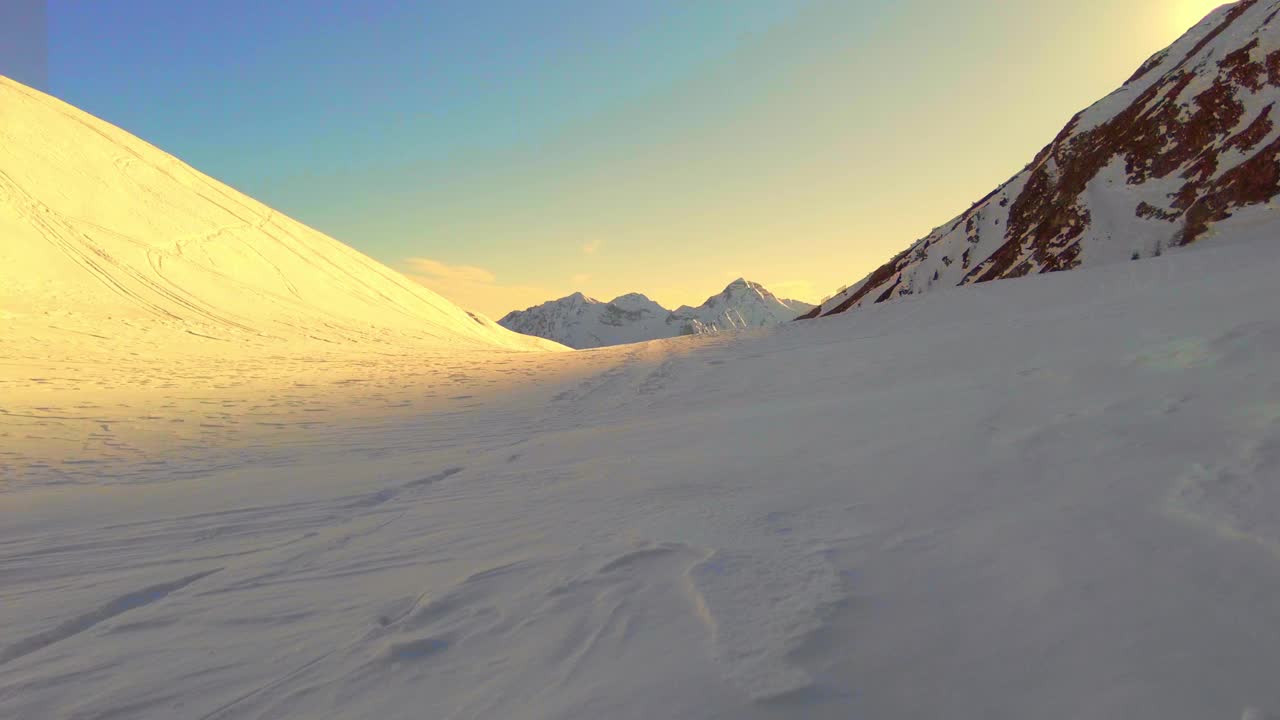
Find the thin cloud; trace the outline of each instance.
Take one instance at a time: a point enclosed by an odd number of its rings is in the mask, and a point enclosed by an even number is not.
[[[479,284],[491,284],[496,282],[497,278],[495,274],[488,270],[480,267],[461,265],[451,265],[427,258],[416,257],[407,259],[406,263],[412,272],[427,277],[446,281]]]
[[[599,240],[592,240],[581,246],[582,253],[589,255],[595,255],[603,246],[603,242]]]
[[[514,285],[501,282],[495,273],[485,268],[467,265],[453,265],[427,258],[413,257],[402,261],[406,276],[460,306],[469,310],[478,311],[492,318],[500,318],[512,310],[521,310],[541,303],[556,296],[554,292],[538,286]]]

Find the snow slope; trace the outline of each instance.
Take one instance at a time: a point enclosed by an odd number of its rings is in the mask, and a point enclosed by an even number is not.
[[[1240,210],[1280,195],[1280,131],[1273,112],[1280,95],[1280,0],[1241,0],[1216,10],[1166,50],[1157,53],[1121,88],[1076,116],[1026,168],[958,217],[938,228],[862,280],[837,292],[806,316],[815,317],[945,288],[1153,256],[1169,247],[1188,244],[1214,235],[1215,224]]]
[[[466,312],[388,268],[206,176],[156,148],[69,105],[0,76],[0,312],[6,330],[0,340],[0,359],[6,364],[118,357],[123,349],[149,356],[286,353],[454,348],[556,349],[555,345],[508,332],[488,320]]]
[[[634,343],[678,336],[764,327],[789,321],[814,307],[800,301],[778,298],[760,284],[739,278],[698,307],[683,306],[673,311],[669,311],[643,295],[636,293],[621,296],[606,304],[578,293],[522,311],[513,311],[499,321],[501,325],[516,332],[549,339],[579,349]]]
[[[1257,717],[1280,708],[1280,380],[1280,266],[1274,207],[1258,205],[1218,226],[1219,239],[1152,260],[937,292],[847,315],[743,333],[703,335],[582,353],[467,353],[441,376],[422,373],[412,357],[375,354],[301,384],[290,365],[257,367],[261,389],[247,394],[218,386],[239,364],[213,357],[123,398],[86,386],[113,368],[88,366],[30,402],[5,395],[0,452],[0,718],[520,720],[960,718],[1192,720]],[[78,440],[46,456],[34,436]]]

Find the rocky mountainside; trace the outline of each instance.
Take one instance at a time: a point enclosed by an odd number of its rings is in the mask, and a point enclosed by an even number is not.
[[[1275,105],[1280,98],[1280,0],[1243,0],[1219,8],[1167,49],[1155,54],[1119,89],[1076,116],[1026,168],[954,220],[938,228],[862,280],[842,290],[804,316],[817,317],[931,290],[1146,257],[1211,236],[1216,224],[1249,207],[1265,205],[1280,192],[1280,136]]]
[[[512,312],[500,320],[499,324],[513,331],[556,341],[570,347],[582,349],[647,341],[678,336],[775,325],[792,320],[815,307],[800,301],[779,298],[758,283],[739,278],[698,307],[682,306],[672,312],[641,294],[626,294],[606,303],[578,293],[525,310]]]

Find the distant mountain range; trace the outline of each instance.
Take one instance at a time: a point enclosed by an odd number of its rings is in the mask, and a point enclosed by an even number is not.
[[[763,327],[787,322],[813,309],[813,305],[799,301],[779,298],[758,283],[739,278],[698,307],[683,306],[671,311],[639,293],[629,294],[604,302],[577,293],[524,310],[510,313],[499,321],[500,325],[515,332],[552,340],[573,348],[584,349],[726,330]]]
[[[1280,97],[1280,3],[1243,0],[1221,7],[1168,48],[1154,55],[1119,89],[1077,115],[1025,169],[956,218],[932,232],[862,280],[837,292],[805,316],[815,318],[936,289],[1149,257],[1212,235],[1214,225],[1247,208],[1261,206],[1280,194],[1280,134],[1274,109]]]

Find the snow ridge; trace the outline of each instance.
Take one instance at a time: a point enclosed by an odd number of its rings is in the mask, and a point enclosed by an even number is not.
[[[682,306],[672,312],[639,293],[623,295],[607,303],[577,293],[524,310],[510,313],[499,321],[500,325],[516,332],[552,340],[570,347],[582,349],[641,342],[657,339],[772,326],[787,322],[812,309],[812,305],[799,301],[779,298],[760,284],[739,278],[698,307]]]
[[[172,156],[126,132],[43,93],[0,76],[0,268],[0,307],[13,332],[6,330],[5,358],[82,359],[86,348],[113,356],[125,347],[147,347],[149,355],[246,354],[250,348],[321,347],[327,351],[387,346],[403,348],[558,349],[555,345],[510,333],[487,319],[465,311],[387,267],[201,173]]]

